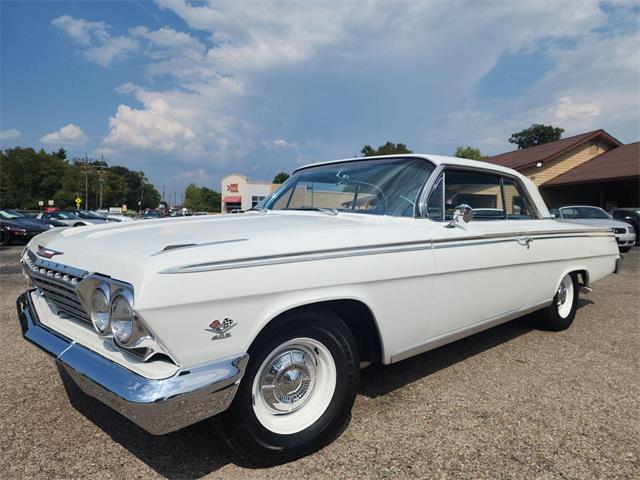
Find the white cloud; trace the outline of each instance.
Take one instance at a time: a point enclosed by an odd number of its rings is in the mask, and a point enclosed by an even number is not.
[[[73,39],[77,42],[83,45],[90,45],[95,37],[101,38],[108,37],[108,34],[106,30],[107,26],[104,22],[94,22],[81,19],[76,19],[68,15],[64,15],[55,19],[50,23],[54,26],[63,30]]]
[[[7,129],[9,130],[0,131],[0,140],[4,141],[5,140],[10,140],[15,139],[21,136],[21,132],[16,129]]]
[[[74,18],[68,15],[64,15],[53,20],[52,25],[63,30],[75,41],[86,48],[82,53],[87,59],[96,63],[104,67],[108,66],[113,60],[125,57],[133,53],[138,49],[138,42],[133,38],[121,36],[113,37],[107,31],[108,25],[104,22],[96,22],[79,19]]]
[[[110,130],[103,142],[106,146],[127,147],[172,152],[176,150],[176,146],[195,141],[195,132],[178,121],[170,105],[163,99],[151,96],[145,97],[144,92],[140,97],[145,105],[145,109],[134,109],[125,105],[120,105],[115,116],[110,118],[109,123]]]
[[[590,117],[597,116],[601,110],[598,104],[594,103],[576,103],[569,97],[563,97],[559,99],[559,105],[553,109],[553,117],[558,121],[562,121],[572,119],[582,120]]]
[[[58,145],[82,145],[87,142],[88,138],[81,128],[73,124],[69,124],[56,131],[42,136],[39,141],[44,144],[57,146]]]

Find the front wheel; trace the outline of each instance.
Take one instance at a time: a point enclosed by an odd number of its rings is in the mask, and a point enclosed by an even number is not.
[[[318,309],[306,309],[290,314],[274,328],[260,335],[249,350],[250,362],[232,405],[220,418],[220,425],[231,449],[254,465],[272,465],[286,462],[315,451],[334,438],[348,420],[356,394],[359,378],[359,359],[356,344],[347,326],[330,311]]]
[[[568,329],[571,325],[576,315],[579,292],[579,287],[576,275],[573,273],[568,273],[562,280],[551,304],[547,308],[542,311],[542,317],[543,325],[546,329],[554,331],[560,331]]]
[[[0,246],[6,246],[10,244],[11,242],[11,238],[8,232],[3,231],[5,230],[0,230]]]
[[[629,252],[631,248],[632,247],[619,247],[620,252],[625,253]]]

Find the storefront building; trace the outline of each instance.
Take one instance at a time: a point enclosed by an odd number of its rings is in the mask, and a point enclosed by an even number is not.
[[[235,213],[249,209],[255,206],[266,197],[276,190],[280,185],[269,182],[252,181],[243,175],[234,173],[226,176],[222,179],[221,185],[222,201],[221,203],[222,213]]]
[[[514,169],[530,178],[537,186],[549,208],[573,204],[595,205],[608,210],[618,207],[638,207],[640,203],[640,141],[625,145],[603,130],[596,130],[534,147],[508,152],[485,159],[486,161]]]

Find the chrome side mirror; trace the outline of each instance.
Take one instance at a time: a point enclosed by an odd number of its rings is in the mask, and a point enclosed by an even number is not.
[[[462,226],[461,222],[468,223],[474,219],[473,209],[467,204],[459,204],[455,209],[452,220],[444,227],[449,228],[460,227]]]

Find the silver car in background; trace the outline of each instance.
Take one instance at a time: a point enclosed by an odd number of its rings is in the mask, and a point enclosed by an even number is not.
[[[598,207],[592,206],[576,205],[578,206],[567,206],[551,209],[550,212],[557,218],[568,222],[609,228],[613,231],[619,248],[621,252],[627,252],[635,243],[636,237],[636,233],[633,226],[628,223],[622,221],[616,220],[604,210]]]

